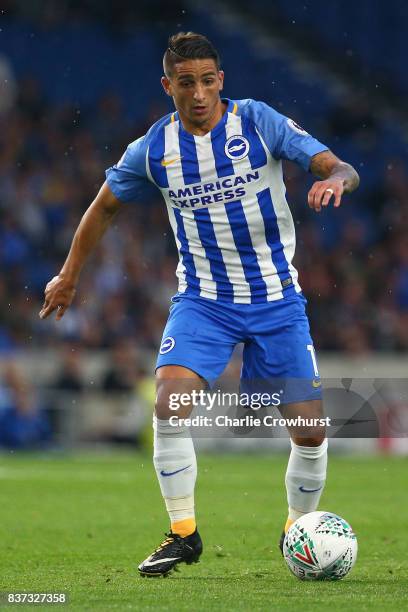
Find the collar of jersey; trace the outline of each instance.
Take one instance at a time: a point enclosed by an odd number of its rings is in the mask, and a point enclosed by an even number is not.
[[[189,132],[185,130],[180,119],[178,112],[175,113],[174,117],[176,121],[179,121],[179,130],[182,134],[186,134],[190,136],[194,136],[194,138],[203,138],[208,137],[209,133],[213,138],[216,134],[223,129],[228,118],[228,114],[232,112],[234,107],[234,103],[230,99],[222,98],[222,102],[226,103],[227,107],[222,117],[218,123],[214,127],[211,131],[204,135],[194,135]]]

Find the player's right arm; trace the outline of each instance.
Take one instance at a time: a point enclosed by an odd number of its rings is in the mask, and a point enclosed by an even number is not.
[[[73,300],[81,270],[88,257],[97,245],[122,205],[119,199],[114,195],[105,181],[96,197],[83,216],[73,238],[70,250],[65,262],[59,274],[50,280],[45,289],[45,301],[39,314],[40,318],[44,319],[57,309],[56,320],[60,320]]]
[[[255,123],[272,155],[276,160],[285,159],[295,162],[305,170],[310,171],[321,180],[315,182],[308,194],[308,202],[310,207],[319,212],[322,206],[327,206],[332,196],[334,196],[334,206],[339,207],[343,193],[351,193],[359,186],[359,176],[352,166],[342,161],[331,152],[328,147],[317,140],[291,119],[282,115],[264,103],[248,100],[244,110]]]

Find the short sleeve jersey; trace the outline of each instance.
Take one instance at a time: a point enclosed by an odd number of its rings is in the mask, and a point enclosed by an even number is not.
[[[297,272],[292,263],[296,240],[293,220],[286,198],[281,159],[293,160],[307,171],[312,157],[327,148],[290,119],[279,113],[265,103],[248,99],[238,101],[224,100],[227,106],[224,115],[212,130],[203,136],[193,135],[185,130],[177,113],[169,114],[153,125],[146,135],[131,143],[118,163],[106,171],[107,182],[114,195],[122,202],[137,201],[147,180],[156,185],[164,197],[179,253],[177,272],[179,283],[178,292],[234,303],[258,303],[281,299],[300,292]]]

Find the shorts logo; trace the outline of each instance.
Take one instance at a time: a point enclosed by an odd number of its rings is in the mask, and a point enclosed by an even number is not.
[[[288,118],[287,121],[288,124],[291,129],[301,135],[308,135],[308,133],[300,126],[294,121],[292,119]]]
[[[160,354],[165,354],[169,352],[173,349],[175,345],[175,341],[173,337],[167,336],[162,342],[159,350]]]
[[[227,157],[233,160],[238,160],[242,159],[248,155],[249,149],[249,141],[244,136],[240,135],[233,135],[226,141],[224,150]]]

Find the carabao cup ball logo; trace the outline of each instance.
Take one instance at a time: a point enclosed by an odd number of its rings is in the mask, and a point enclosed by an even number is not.
[[[233,160],[238,160],[242,159],[248,155],[249,149],[249,141],[244,136],[240,135],[234,135],[227,140],[225,144],[225,153],[227,157]]]

